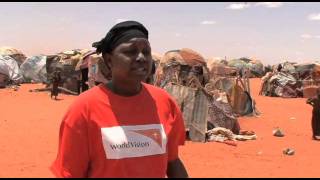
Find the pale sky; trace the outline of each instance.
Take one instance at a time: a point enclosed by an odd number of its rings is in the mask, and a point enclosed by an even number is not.
[[[300,62],[307,62],[320,60],[320,2],[284,2],[260,3],[250,2],[246,3],[236,2],[177,2],[173,3],[167,2],[65,2],[18,2],[8,3],[0,2],[0,46],[11,46],[20,50],[28,56],[42,54],[51,54],[66,50],[81,48],[92,49],[90,44],[103,38],[109,29],[119,21],[128,20],[136,20],[145,25],[149,31],[149,39],[153,51],[162,54],[170,50],[185,48],[191,48],[202,54],[205,58],[218,57],[224,57],[228,59],[244,57],[255,57],[265,63],[273,64],[285,60]]]

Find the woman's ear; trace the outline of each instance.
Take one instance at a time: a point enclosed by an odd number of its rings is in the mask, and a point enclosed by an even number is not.
[[[108,68],[109,69],[111,70],[112,66],[111,54],[107,53],[105,53],[102,55],[104,62]]]

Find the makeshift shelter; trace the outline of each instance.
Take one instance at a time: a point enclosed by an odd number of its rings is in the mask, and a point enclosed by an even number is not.
[[[285,97],[289,98],[302,97],[308,98],[316,95],[316,91],[319,87],[320,83],[320,64],[316,63],[305,63],[299,64],[294,62],[290,62],[286,61],[287,62],[280,63],[273,66],[273,71],[266,74],[262,79],[260,94],[262,95],[276,97]]]
[[[13,59],[17,61],[19,68],[21,64],[25,61],[27,57],[20,51],[14,48],[5,46],[4,47],[0,47],[0,55],[7,55],[13,58]]]
[[[107,66],[104,61],[101,55],[97,55],[95,51],[91,51],[87,53],[86,53],[78,64],[79,68],[76,68],[76,70],[80,70],[83,72],[81,77],[82,83],[86,83],[88,84],[88,88],[91,88],[100,83],[105,83],[111,80],[111,71]],[[81,65],[79,65],[81,61],[82,61]],[[87,65],[82,65],[85,63]],[[87,74],[83,74],[86,73],[87,71]]]
[[[316,96],[316,92],[318,88],[319,90],[320,84],[320,64],[316,63],[305,63],[301,64],[298,64],[294,65],[299,78],[299,81],[301,81],[302,89],[303,93],[303,97],[308,98],[315,96]]]
[[[264,74],[264,67],[261,61],[253,59],[246,58],[242,57],[244,58],[229,60],[228,62],[228,66],[237,68],[238,70],[249,69],[250,72],[249,77],[262,77]]]
[[[1,76],[0,81],[1,86],[4,87],[10,83],[19,84],[23,82],[24,80],[21,72],[17,63],[12,57],[5,55],[0,55],[0,72]]]
[[[301,64],[294,64],[295,71],[298,75],[299,80],[312,80],[319,81],[320,79],[320,64],[316,63],[305,63]]]
[[[259,115],[259,113],[255,106],[255,102],[252,97],[250,93],[249,82],[248,84],[249,79],[237,77],[238,78],[228,77],[219,77],[214,79],[210,79],[209,83],[206,84],[205,88],[208,93],[217,96],[217,94],[225,94],[225,98],[227,103],[229,103],[232,108],[232,109],[236,116],[238,116]]]
[[[182,112],[185,123],[186,131],[189,132],[189,138],[193,141],[207,142],[207,131],[216,127],[224,127],[231,130],[236,134],[239,133],[240,129],[237,119],[229,103],[225,101],[225,99],[208,94],[203,88],[195,88],[178,85],[173,83],[169,83],[163,88],[168,92],[174,97],[180,108]]]
[[[157,68],[156,76],[155,81],[155,85],[163,87],[169,82],[173,82],[185,86],[192,87],[196,87],[197,85],[193,79],[198,79],[201,85],[204,86],[208,82],[209,78],[208,70],[206,66],[206,63],[203,57],[198,53],[188,48],[184,48],[180,50],[175,50],[169,51],[163,56],[160,62],[159,68]]]
[[[267,74],[267,75],[262,78],[262,82],[260,94],[265,96],[278,97],[284,97],[289,98],[302,97],[302,92],[301,85],[302,87],[301,81],[299,81],[292,75],[288,73],[282,72],[276,72],[270,73],[272,72],[268,73]]]
[[[293,76],[297,79],[299,78],[298,76],[298,72],[296,70],[295,65],[297,65],[297,63],[296,62],[292,62],[286,61],[275,65],[273,65],[272,70],[273,68],[273,72],[278,72],[279,70],[279,65],[280,67],[280,72],[281,72],[292,75]]]
[[[79,94],[80,92],[80,80],[81,72],[77,71],[75,69],[77,65],[82,57],[82,55],[88,51],[89,50],[83,50],[75,49],[77,50],[73,50],[61,52],[55,55],[51,55],[47,56],[46,64],[47,78],[49,80],[49,84],[51,84],[51,80],[54,71],[60,71],[61,73],[61,81],[60,86],[65,88],[71,91]]]
[[[174,97],[183,113],[186,129],[189,133],[189,136],[192,141],[198,141],[205,142],[207,139],[207,130],[216,127],[225,127],[230,129],[237,133],[239,132],[240,128],[236,118],[228,101],[220,101],[224,98],[214,96],[208,93],[204,87],[208,83],[209,75],[205,60],[199,53],[189,49],[182,49],[167,52],[160,61],[160,65],[157,72],[156,81],[156,85],[162,87]]]
[[[216,77],[220,77],[220,76],[224,77],[228,77],[232,76],[235,77],[237,73],[237,68],[228,66],[226,61],[218,61],[210,59],[207,60],[207,65],[209,72],[211,78]]]
[[[221,65],[228,65],[228,61],[225,59],[224,59],[217,57],[210,57],[212,58],[208,58],[207,61],[207,65],[209,68],[212,64]]]
[[[90,55],[95,54],[95,51],[89,51],[85,53],[81,56],[81,57],[75,68],[75,71],[80,73],[79,78],[79,92],[83,92],[89,89],[90,87],[89,80],[88,82],[89,76],[89,60]]]
[[[251,63],[254,64],[259,61],[248,59],[243,58],[239,60],[232,60],[227,63],[233,63],[234,67],[231,67],[224,64],[226,62],[209,59],[207,64],[210,74],[210,81],[206,84],[205,88],[207,92],[213,95],[217,96],[217,94],[225,94],[226,98],[226,102],[230,104],[235,115],[238,116],[259,115],[259,113],[255,106],[255,102],[252,97],[250,91],[250,82],[249,78],[254,70],[253,66],[248,65]]]
[[[160,62],[162,57],[160,54],[153,52],[151,53],[153,62],[151,63],[153,63],[152,66],[151,74],[147,78],[145,81],[146,83],[151,84],[155,84],[156,72],[159,66],[160,66]]]
[[[273,71],[272,66],[268,64],[269,65],[265,65],[264,68],[264,72],[263,76],[267,75],[266,74],[266,73],[271,72]]]
[[[25,82],[33,82],[44,83],[48,83],[47,76],[46,66],[46,62],[47,56],[41,55],[37,55],[39,56],[33,56],[28,58],[21,64],[20,69],[25,80]]]

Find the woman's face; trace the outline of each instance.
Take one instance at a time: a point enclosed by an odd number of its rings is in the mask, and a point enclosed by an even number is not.
[[[107,65],[111,68],[112,74],[112,79],[117,81],[130,82],[134,82],[143,81],[150,75],[152,68],[152,63],[151,48],[149,43],[147,39],[141,38],[134,38],[129,41],[125,43],[120,44],[113,50],[111,54],[108,53],[104,54],[104,58]]]

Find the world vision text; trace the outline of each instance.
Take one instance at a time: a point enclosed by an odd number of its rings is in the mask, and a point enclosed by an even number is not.
[[[110,146],[112,149],[113,150],[127,148],[140,148],[149,147],[150,145],[150,143],[148,142],[125,142],[121,144],[111,144]]]

